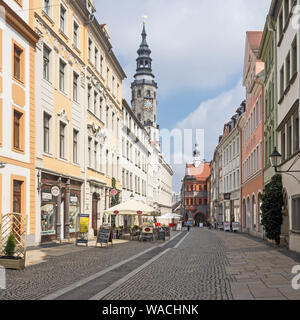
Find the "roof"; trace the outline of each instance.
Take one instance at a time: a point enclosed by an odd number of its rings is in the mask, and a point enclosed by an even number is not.
[[[248,31],[246,32],[250,48],[251,48],[251,50],[255,51],[259,49],[263,33],[262,31]]]
[[[188,164],[187,166],[188,172],[188,176],[192,176],[196,178],[198,182],[199,181],[205,181],[209,178],[210,174],[210,163],[203,163],[205,164],[201,164],[197,169],[193,164]]]

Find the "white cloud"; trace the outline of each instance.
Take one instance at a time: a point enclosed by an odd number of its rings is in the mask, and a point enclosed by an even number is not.
[[[166,0],[162,1],[152,0],[116,0],[112,1],[96,0],[97,12],[100,23],[107,23],[109,28],[115,53],[122,58],[123,65],[128,77],[124,90],[129,94],[129,84],[132,80],[135,70],[135,60],[137,56],[136,52],[141,41],[142,16],[147,14],[149,18],[147,24],[148,42],[152,50],[154,74],[157,75],[160,90],[159,94],[167,96],[182,92],[187,89],[198,90],[214,89],[223,87],[234,77],[241,73],[244,54],[245,30],[263,29],[266,15],[271,0],[183,0]]]
[[[215,98],[202,102],[199,107],[184,119],[178,123],[177,123],[175,127],[181,129],[205,129],[205,154],[201,156],[208,161],[212,159],[214,150],[218,142],[218,138],[223,132],[224,124],[230,121],[231,118],[244,99],[245,92],[240,81],[234,88],[221,94]],[[181,165],[172,165],[175,172],[175,175],[173,179],[175,189],[180,188],[180,180],[184,175],[185,164]]]

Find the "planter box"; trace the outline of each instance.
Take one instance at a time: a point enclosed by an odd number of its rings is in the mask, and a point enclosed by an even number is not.
[[[22,270],[25,268],[25,260],[23,259],[10,259],[0,258],[0,266],[2,266],[7,269],[11,269]]]

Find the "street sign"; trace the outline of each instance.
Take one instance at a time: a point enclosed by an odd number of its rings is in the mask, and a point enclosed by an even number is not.
[[[110,242],[113,247],[113,243],[112,236],[113,236],[112,232],[112,228],[103,228],[103,227],[99,229],[97,236],[96,244],[95,247],[97,247],[97,244],[101,244],[101,248],[102,246],[102,244],[106,244],[106,247],[108,247],[108,245]]]
[[[118,193],[119,192],[115,189],[112,189],[114,190],[110,190],[112,191],[110,192],[112,196],[116,196]]]
[[[89,221],[89,215],[87,214],[79,214],[77,217],[77,223],[76,242],[76,246],[79,244],[85,244],[87,247],[88,245],[88,239]]]
[[[58,186],[54,186],[53,188],[52,186],[51,193],[54,197],[58,197],[60,193],[60,190]]]

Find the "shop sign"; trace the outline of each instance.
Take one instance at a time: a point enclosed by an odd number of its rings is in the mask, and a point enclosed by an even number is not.
[[[224,231],[230,231],[231,230],[230,225],[230,223],[226,222],[224,222]]]
[[[70,198],[70,202],[73,203],[77,203],[78,202],[78,198],[75,196],[71,196]]]
[[[234,222],[233,221],[232,226],[233,231],[239,231],[240,230],[240,226],[239,222]]]
[[[79,232],[82,233],[87,233],[89,228],[89,215],[85,215],[81,214],[83,215],[79,215],[80,222],[79,223],[80,227],[79,225]]]
[[[55,186],[53,188],[52,186],[51,192],[54,197],[58,197],[60,193],[60,191],[59,187]]]
[[[50,193],[42,193],[42,200],[44,200],[48,201],[52,200],[52,194]]]
[[[53,230],[48,230],[50,231],[41,231],[41,235],[54,235],[57,233]]]
[[[231,194],[229,193],[225,193],[224,196],[224,200],[231,200]]]

